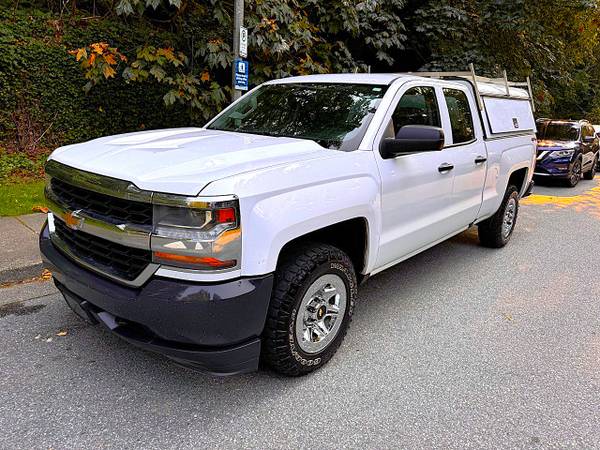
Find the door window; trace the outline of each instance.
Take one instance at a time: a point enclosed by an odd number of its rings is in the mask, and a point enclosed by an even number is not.
[[[593,135],[593,133],[590,133],[590,129],[585,125],[583,125],[582,128],[582,139],[584,140],[589,136]]]
[[[590,137],[595,135],[595,133],[593,127],[590,125],[586,125],[585,129],[586,131],[586,137]]]
[[[394,132],[394,137],[402,126],[409,125],[424,125],[440,127],[441,125],[440,116],[434,88],[422,86],[420,87],[413,87],[406,91],[398,103],[392,117]]]
[[[457,144],[469,142],[475,139],[473,120],[470,107],[467,96],[463,91],[456,89],[444,88],[443,91],[447,105],[449,114],[453,139],[453,144]]]

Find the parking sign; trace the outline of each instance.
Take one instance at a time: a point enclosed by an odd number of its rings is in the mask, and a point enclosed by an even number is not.
[[[234,64],[235,71],[234,74],[234,89],[246,91],[248,90],[249,68],[249,62],[245,60],[241,59],[235,59]]]

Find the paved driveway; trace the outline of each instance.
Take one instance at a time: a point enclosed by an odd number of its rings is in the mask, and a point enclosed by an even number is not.
[[[600,180],[584,181],[575,190],[555,186],[536,188],[538,194],[523,202],[514,238],[504,250],[490,250],[479,246],[473,229],[371,279],[359,292],[360,301],[351,330],[336,357],[323,369],[307,377],[289,380],[267,372],[229,378],[214,378],[182,369],[163,359],[130,346],[96,327],[87,326],[71,313],[49,282],[0,289],[0,448],[278,448],[581,447],[600,447]],[[56,336],[65,329],[67,336]]]

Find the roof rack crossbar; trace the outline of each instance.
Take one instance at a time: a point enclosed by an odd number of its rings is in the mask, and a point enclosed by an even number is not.
[[[525,81],[509,81],[507,75],[506,70],[503,70],[503,77],[493,78],[476,75],[474,64],[470,62],[469,67],[469,71],[431,72],[408,72],[408,74],[430,78],[463,78],[467,79],[472,83],[476,97],[478,106],[482,111],[484,107],[481,93],[477,83],[483,83],[496,84],[502,86],[505,90],[505,94],[485,94],[486,97],[507,98],[512,98],[510,87],[527,89],[528,99],[531,103],[532,111],[535,112],[535,107],[530,77],[528,76]]]

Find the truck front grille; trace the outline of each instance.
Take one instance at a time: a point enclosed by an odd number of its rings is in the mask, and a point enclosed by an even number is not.
[[[55,220],[54,224],[56,233],[74,256],[104,273],[129,281],[136,279],[151,262],[151,251],[124,246],[83,232],[70,229],[60,220]]]
[[[123,199],[88,190],[80,187],[75,186],[53,177],[51,180],[51,189],[58,199],[71,210],[81,210],[88,214],[112,223],[121,223],[136,224],[148,226],[152,225],[152,204]]]

